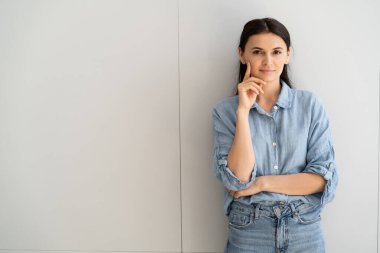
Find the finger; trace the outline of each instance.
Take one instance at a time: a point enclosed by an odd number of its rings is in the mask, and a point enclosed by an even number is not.
[[[259,78],[255,77],[251,77],[246,80],[248,81],[253,81],[260,84],[264,85],[267,83],[265,81]]]
[[[260,93],[258,89],[254,87],[250,87],[249,90],[252,90],[255,94],[259,95]]]
[[[264,92],[263,88],[262,90],[263,85],[260,81],[260,83],[258,83],[251,78],[248,79],[240,84],[242,85],[247,84],[251,84],[260,89]]]
[[[247,67],[246,72],[243,80],[248,80],[246,79],[250,78],[251,70],[250,64],[248,61],[246,65],[247,65]]]
[[[248,82],[243,84],[242,85],[240,89],[242,91],[252,90],[256,93],[259,94],[260,92],[264,93],[264,90],[258,85],[252,82]]]
[[[236,192],[235,191],[234,197],[237,198],[244,196],[245,196],[246,192],[246,190],[240,190]]]
[[[251,86],[252,87],[256,88],[256,89],[260,90],[260,92],[264,93],[264,91],[262,87],[253,82],[248,82],[247,84]]]
[[[236,193],[235,191],[234,198],[239,198],[241,196],[241,192],[240,191],[237,191]]]
[[[239,87],[238,92],[239,90],[239,93],[250,91],[252,91],[256,94],[258,95],[260,94],[259,90],[255,87],[254,87],[249,84],[247,84],[244,86]]]

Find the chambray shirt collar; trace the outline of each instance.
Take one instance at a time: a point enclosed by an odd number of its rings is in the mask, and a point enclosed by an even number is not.
[[[294,95],[294,92],[288,85],[284,80],[280,79],[281,83],[281,90],[278,98],[276,104],[281,107],[284,108],[289,108],[291,107]],[[255,102],[252,106],[251,108],[253,108],[257,107],[257,102]]]

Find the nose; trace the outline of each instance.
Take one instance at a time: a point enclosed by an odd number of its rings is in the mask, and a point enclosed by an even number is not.
[[[272,63],[272,58],[270,54],[266,54],[263,61],[264,64],[268,65]]]

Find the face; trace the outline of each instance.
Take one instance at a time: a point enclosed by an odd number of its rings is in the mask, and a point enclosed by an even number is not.
[[[240,61],[244,64],[249,61],[251,65],[251,76],[257,77],[267,82],[278,81],[282,72],[284,65],[289,63],[290,55],[290,48],[288,51],[285,43],[282,38],[272,33],[264,33],[250,36],[245,46],[245,50],[243,53],[240,48],[238,49],[239,53]]]

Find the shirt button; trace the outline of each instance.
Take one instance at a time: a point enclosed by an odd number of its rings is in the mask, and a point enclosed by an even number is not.
[[[276,142],[273,142],[273,146],[276,147],[277,143],[276,145]]]
[[[277,164],[276,166],[275,164],[274,169],[277,170],[278,168]]]
[[[274,106],[274,110],[277,110],[278,108],[278,106]]]

